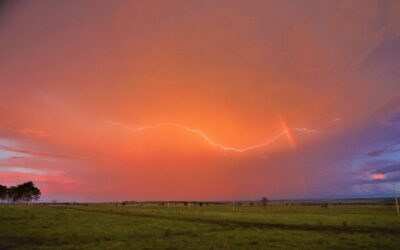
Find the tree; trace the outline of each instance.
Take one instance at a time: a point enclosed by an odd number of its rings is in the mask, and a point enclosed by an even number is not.
[[[8,188],[6,187],[5,186],[6,192],[5,196],[0,195],[0,199],[4,200],[5,199],[10,202],[10,201],[15,202],[27,202],[36,201],[40,198],[41,194],[41,190],[34,186],[33,182],[30,181],[16,186],[12,186]],[[0,184],[0,190],[5,189]]]
[[[269,199],[265,197],[262,197],[261,202],[263,205],[264,206],[266,206],[269,201]]]
[[[0,185],[0,199],[2,203],[6,200],[7,200],[8,192],[7,187],[2,185]]]
[[[21,185],[22,192],[23,194],[22,196],[24,201],[29,202],[33,201],[37,201],[40,197],[41,196],[41,192],[31,181]]]
[[[31,192],[33,202],[34,201],[38,201],[41,195],[41,193],[40,189],[36,187],[33,185]]]
[[[10,202],[16,202],[18,199],[18,190],[16,186],[12,186],[7,189],[7,201]]]

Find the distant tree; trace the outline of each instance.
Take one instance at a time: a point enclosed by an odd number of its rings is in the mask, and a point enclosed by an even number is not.
[[[10,202],[16,202],[18,200],[18,196],[17,191],[18,191],[16,186],[12,186],[7,189],[7,201]]]
[[[40,198],[41,194],[41,190],[34,186],[33,182],[30,181],[16,186],[11,186],[11,187],[7,189],[7,197],[8,201],[17,202],[24,202],[28,203],[34,201],[36,201]]]
[[[36,187],[33,185],[31,190],[32,200],[34,201],[38,201],[40,199],[41,193],[40,189]]]
[[[266,206],[269,201],[269,199],[265,197],[262,197],[261,202],[263,205],[264,206]]]
[[[33,182],[30,181],[17,186],[18,190],[19,189],[21,200],[24,202],[29,202],[36,201],[40,198],[41,192],[38,188],[34,186]]]
[[[328,208],[329,204],[328,206],[328,203],[322,203],[321,206],[321,208]]]
[[[8,190],[6,186],[0,185],[0,199],[2,203],[7,200],[8,194]]]

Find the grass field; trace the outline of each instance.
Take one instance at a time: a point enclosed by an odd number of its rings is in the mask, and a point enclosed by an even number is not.
[[[281,205],[257,206],[238,206],[234,212],[230,205],[213,205],[197,207],[147,205],[139,206],[93,205],[15,206],[0,206],[0,249],[400,249],[400,217],[397,217],[393,208],[377,205],[336,205],[325,208],[318,206],[304,206],[300,205],[290,206]]]

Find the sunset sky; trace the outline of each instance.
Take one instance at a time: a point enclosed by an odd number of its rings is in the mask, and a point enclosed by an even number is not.
[[[0,184],[9,186],[32,180],[42,191],[43,201],[189,200],[251,200],[265,196],[271,199],[285,199],[388,196],[392,191],[392,182],[400,180],[400,1],[311,1],[278,0],[274,1],[172,1],[122,1],[75,0],[55,1],[6,1],[0,1]]]

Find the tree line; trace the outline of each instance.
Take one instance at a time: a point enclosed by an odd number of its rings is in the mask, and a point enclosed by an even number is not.
[[[41,192],[39,188],[35,187],[34,183],[30,181],[16,186],[7,187],[7,186],[0,185],[0,199],[3,204],[4,202],[11,203],[16,203],[14,202],[23,203],[27,203],[31,202],[36,201],[40,198],[41,194]]]

